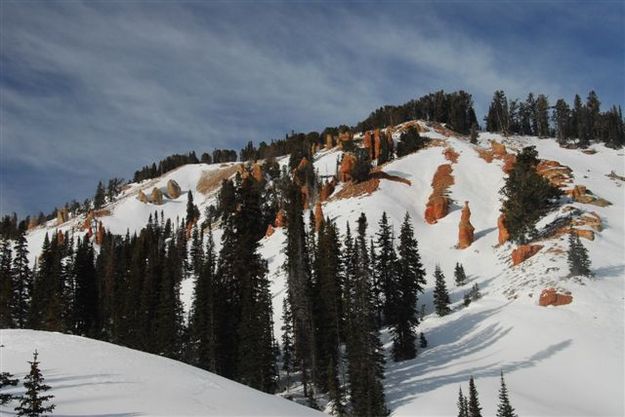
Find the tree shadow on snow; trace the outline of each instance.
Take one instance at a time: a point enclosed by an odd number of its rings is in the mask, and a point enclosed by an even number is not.
[[[602,267],[597,268],[593,270],[595,277],[599,278],[616,277],[622,276],[625,272],[625,264],[619,264],[617,265],[613,265]]]
[[[474,313],[467,312],[458,318],[430,331],[427,337],[433,347],[422,352],[413,360],[396,363],[388,361],[385,381],[387,402],[390,408],[394,409],[413,400],[420,395],[434,390],[445,385],[466,383],[470,376],[478,377],[497,377],[502,369],[509,371],[532,367],[571,345],[571,339],[552,345],[522,360],[507,362],[494,361],[486,365],[475,366],[460,370],[444,372],[448,369],[452,369],[487,358],[489,355],[477,358],[469,356],[479,352],[503,338],[511,331],[512,327],[505,328],[499,324],[491,324],[468,337],[462,338],[471,333],[483,320],[498,313],[506,304],[495,308]],[[469,359],[459,362],[462,358]]]

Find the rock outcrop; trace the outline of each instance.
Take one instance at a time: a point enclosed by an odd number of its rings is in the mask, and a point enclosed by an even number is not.
[[[516,155],[512,154],[506,154],[503,158],[504,163],[502,167],[502,169],[504,173],[509,174],[513,170],[516,163]]]
[[[101,221],[99,221],[97,226],[97,230],[95,236],[95,243],[99,245],[101,245],[104,239],[105,233],[105,229]]]
[[[570,167],[561,165],[559,162],[551,160],[541,160],[536,168],[537,173],[545,178],[549,180],[552,185],[558,187],[562,187],[568,183],[570,183],[572,178],[572,171]]]
[[[264,180],[264,174],[262,166],[258,163],[254,163],[251,174],[252,176],[257,182],[262,183]]]
[[[64,223],[69,220],[69,215],[68,210],[65,206],[64,208],[60,209],[57,210],[57,225],[60,225]]]
[[[544,247],[541,245],[521,245],[512,251],[512,255],[511,255],[513,267],[523,262],[533,256]]]
[[[539,300],[539,306],[550,306],[548,305],[556,306],[565,305],[571,303],[573,299],[572,295],[568,292],[563,294],[559,293],[553,288],[545,288],[541,293]]]
[[[470,222],[471,212],[469,208],[469,202],[465,200],[465,205],[462,210],[461,219],[459,225],[458,245],[456,246],[460,249],[464,249],[468,247],[472,244],[474,237],[474,228]]]
[[[138,194],[137,195],[137,199],[143,203],[148,203],[149,201],[147,195],[142,191],[144,190],[139,190]]]
[[[162,191],[158,188],[154,187],[151,193],[151,202],[156,205],[162,205],[163,203],[163,195]]]
[[[444,157],[449,161],[453,163],[457,163],[459,155],[452,147],[447,147],[443,152]]]
[[[324,217],[322,209],[321,202],[318,201],[315,206],[314,215],[315,225],[315,229],[318,233],[324,221]]]
[[[364,133],[363,142],[363,147],[369,152],[369,156],[371,160],[375,159],[374,156],[374,148],[373,139],[371,133],[371,131],[367,131]]]
[[[499,245],[501,245],[507,241],[509,240],[510,236],[509,232],[506,227],[505,222],[505,218],[504,214],[501,214],[498,218],[497,224],[498,228],[498,241]]]
[[[432,181],[432,185],[433,191],[428,200],[424,216],[427,223],[432,224],[436,223],[438,219],[445,217],[448,213],[449,204],[449,200],[446,194],[447,189],[454,184],[454,179],[451,174],[452,170],[451,164],[443,164],[438,167]]]
[[[492,139],[491,144],[491,149],[493,156],[498,158],[500,159],[504,157],[507,153],[506,146],[502,143],[500,143]]]
[[[175,180],[171,179],[167,182],[167,193],[170,199],[177,199],[181,194],[181,188]]]
[[[319,196],[320,201],[323,202],[327,201],[334,191],[336,185],[335,178],[331,178],[333,179],[323,184],[320,191]]]
[[[585,186],[581,185],[576,185],[571,189],[564,190],[565,192],[573,201],[585,204],[592,204],[601,207],[605,207],[611,205],[611,203],[603,198],[599,198],[590,192]]]
[[[356,156],[351,153],[347,153],[343,155],[343,157],[339,169],[339,181],[344,182],[349,182],[353,180],[352,173],[355,167],[357,162]]]

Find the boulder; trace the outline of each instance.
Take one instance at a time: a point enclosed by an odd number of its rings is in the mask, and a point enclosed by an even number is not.
[[[512,251],[512,262],[514,266],[519,264],[523,262],[534,255],[544,247],[541,245],[521,245]]]
[[[147,195],[142,191],[144,190],[141,190],[138,192],[137,199],[143,203],[148,203],[149,201]]]
[[[324,217],[322,209],[321,202],[318,201],[315,206],[314,215],[315,225],[315,229],[318,233],[324,221]]]
[[[572,175],[572,171],[569,167],[561,165],[559,162],[551,160],[541,160],[536,168],[538,174],[549,180],[552,185],[557,187],[561,187],[567,183],[571,182]]]
[[[274,226],[277,228],[285,227],[287,225],[287,221],[286,212],[282,209],[281,209],[277,212],[276,217],[274,222]]]
[[[507,241],[509,240],[510,236],[509,232],[506,227],[505,224],[505,218],[504,214],[501,214],[498,218],[497,224],[498,228],[498,241],[499,245],[501,245]]]
[[[463,209],[462,210],[461,219],[459,225],[458,245],[456,246],[460,249],[464,249],[468,247],[472,244],[474,237],[474,228],[470,222],[470,218],[471,212],[469,208],[468,201],[466,201]]]
[[[83,220],[82,229],[85,230],[86,230],[91,227],[95,216],[93,210],[90,210],[86,216],[84,222]]]
[[[167,182],[167,193],[170,199],[177,199],[181,194],[181,188],[175,180],[171,179]]]
[[[382,135],[382,133],[378,127],[374,131],[373,143],[371,149],[370,155],[372,160],[377,159],[379,155],[380,151],[380,146]],[[376,150],[377,147],[377,152]]]
[[[357,160],[355,155],[351,153],[347,153],[343,155],[343,157],[339,169],[339,180],[342,182],[350,182],[352,179],[352,172],[356,165]]]
[[[449,202],[447,197],[441,195],[437,196],[431,196],[426,206],[425,215],[425,219],[427,223],[432,224],[437,223],[437,220],[443,218],[448,214],[448,210]]]
[[[541,293],[539,300],[539,305],[542,306],[550,306],[548,305],[557,306],[564,305],[572,303],[573,298],[569,291],[565,294],[559,293],[553,288],[545,288]]]
[[[151,193],[151,202],[156,205],[162,205],[163,203],[163,195],[162,191],[158,188],[154,187]]]

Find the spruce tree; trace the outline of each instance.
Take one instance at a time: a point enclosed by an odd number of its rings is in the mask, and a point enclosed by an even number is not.
[[[478,394],[473,377],[472,375],[469,381],[469,388],[468,411],[468,417],[482,417],[481,410],[482,409],[479,402]]]
[[[441,270],[439,265],[436,265],[434,274],[435,278],[435,286],[433,295],[434,301],[434,305],[436,313],[440,316],[444,316],[452,312],[449,306],[450,300],[446,285],[445,278]]]
[[[13,293],[14,300],[13,313],[13,317],[15,324],[18,328],[23,328],[27,326],[30,300],[32,294],[33,280],[33,275],[29,267],[28,253],[28,247],[24,233],[22,230],[17,237],[15,245],[15,256],[13,260],[13,265],[12,269],[13,277]]]
[[[419,347],[421,348],[425,348],[427,347],[428,343],[423,332],[420,332],[419,335]]]
[[[13,378],[13,374],[12,374],[3,370],[0,374],[0,390],[6,387],[16,386],[19,379]],[[0,392],[0,406],[7,404],[9,401],[20,398],[12,394],[4,393]]]
[[[385,211],[383,212],[378,224],[379,229],[376,235],[376,244],[378,251],[375,265],[376,277],[377,281],[374,285],[375,293],[374,297],[377,317],[382,325],[382,316],[384,319],[384,323],[389,323],[394,311],[397,306],[396,298],[397,292],[395,286],[398,280],[397,275],[397,256],[395,251],[392,226],[389,222]]]
[[[78,241],[75,259],[73,265],[73,276],[75,284],[75,292],[73,309],[74,317],[74,330],[76,334],[90,337],[94,337],[98,336],[99,326],[98,301],[99,297],[98,292],[98,285],[94,261],[94,251],[90,241],[86,238]]]
[[[295,360],[295,349],[293,343],[293,319],[291,311],[291,306],[286,295],[283,300],[283,304],[282,319],[283,323],[281,329],[283,333],[281,337],[282,347],[282,368],[286,373],[287,378],[286,383],[287,393],[291,383],[291,374],[294,370]]]
[[[531,236],[535,234],[535,223],[554,206],[553,200],[562,195],[562,191],[550,184],[548,180],[537,173],[536,168],[538,164],[538,154],[534,146],[524,148],[518,155],[516,164],[509,174],[504,185],[500,191],[504,198],[502,209],[505,225],[509,232],[511,240],[520,243],[526,243]]]
[[[393,357],[395,361],[411,359],[416,356],[416,349],[415,345],[416,335],[415,328],[418,324],[417,309],[418,293],[422,292],[425,284],[425,271],[421,262],[418,250],[418,244],[415,238],[410,216],[406,214],[400,230],[397,267],[397,281],[394,286],[397,292],[396,296],[396,305],[391,321],[393,340]]]
[[[462,264],[458,263],[457,262],[454,270],[454,274],[455,282],[457,286],[462,286],[466,284],[467,278]]]
[[[462,391],[461,386],[459,389],[459,394],[457,402],[458,412],[457,417],[469,417],[466,399],[463,394]]]
[[[0,328],[11,328],[14,324],[13,317],[15,301],[14,296],[12,264],[12,257],[11,242],[5,238],[0,241]]]
[[[570,276],[584,276],[589,277],[594,276],[589,266],[591,265],[587,250],[581,242],[579,237],[576,233],[572,232],[569,235],[569,248],[567,254],[567,259],[569,267]]]
[[[105,203],[106,193],[104,185],[101,180],[99,181],[97,186],[96,191],[93,202],[94,204],[94,208],[96,209],[100,209]]]
[[[489,132],[500,132],[504,135],[508,135],[509,131],[509,115],[507,99],[504,92],[498,89],[494,94],[486,118],[486,130]]]
[[[44,378],[39,368],[38,355],[36,349],[33,355],[33,361],[28,362],[31,366],[30,372],[24,377],[24,385],[26,392],[21,399],[19,405],[15,409],[18,416],[37,417],[51,414],[55,407],[55,404],[46,404],[55,396],[51,395],[41,395],[50,389],[50,386],[44,384]]]
[[[501,373],[501,383],[499,391],[499,402],[497,408],[497,412],[496,417],[518,417],[510,403],[508,395],[508,391],[505,383],[502,370]]]

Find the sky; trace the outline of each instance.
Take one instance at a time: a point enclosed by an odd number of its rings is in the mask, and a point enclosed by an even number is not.
[[[484,114],[494,91],[502,88],[509,98],[525,98],[530,91],[545,93],[552,102],[562,97],[571,103],[576,92],[583,96],[595,89],[604,107],[625,104],[625,1],[446,2],[291,2],[269,1],[260,2],[88,1],[0,1],[0,7],[0,213],[36,214],[40,211],[47,213],[69,201],[92,197],[98,181],[114,177],[132,178],[133,171],[173,153],[213,151],[214,147],[240,149],[245,143],[284,137],[291,130],[307,132],[341,124],[353,125],[384,104],[399,104],[437,90],[465,90],[472,93],[479,118]]]

